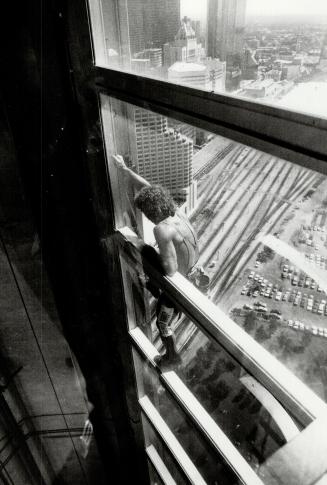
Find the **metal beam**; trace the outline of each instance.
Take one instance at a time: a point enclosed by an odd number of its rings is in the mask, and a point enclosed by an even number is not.
[[[192,125],[205,129],[295,163],[318,171],[327,175],[327,120],[310,115],[299,113],[269,105],[223,94],[211,93],[185,86],[179,86],[167,81],[152,79],[102,67],[95,67],[95,84],[101,94],[105,94],[170,117],[176,118]]]

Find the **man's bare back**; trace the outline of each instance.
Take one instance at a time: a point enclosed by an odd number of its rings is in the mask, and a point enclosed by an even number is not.
[[[172,276],[177,270],[185,276],[192,269],[198,258],[198,251],[196,235],[191,225],[186,216],[177,210],[174,216],[170,216],[155,226],[154,231],[155,238],[158,244],[161,261],[164,269],[167,275]]]

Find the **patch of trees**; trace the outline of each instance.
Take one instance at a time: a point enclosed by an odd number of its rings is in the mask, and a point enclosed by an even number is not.
[[[245,317],[244,322],[244,329],[248,332],[253,331],[256,326],[257,320],[256,313],[253,311],[249,311]]]
[[[261,326],[256,330],[255,335],[255,340],[258,342],[262,342],[269,339],[271,334],[270,333],[267,328],[265,328],[262,326]]]
[[[257,261],[264,263],[270,260],[272,260],[275,254],[274,250],[267,246],[264,246],[262,250],[262,251],[259,252],[257,256]]]
[[[283,357],[286,357],[291,354],[298,354],[303,352],[305,348],[302,343],[294,342],[295,341],[288,336],[283,333],[283,334],[279,335],[277,341]]]

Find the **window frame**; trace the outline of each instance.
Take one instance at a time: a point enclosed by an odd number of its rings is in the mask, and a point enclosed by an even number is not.
[[[207,337],[220,345],[252,375],[270,391],[272,395],[282,403],[288,410],[304,427],[308,425],[314,420],[327,414],[327,404],[312,391],[289,370],[249,335],[185,278],[178,273],[171,277],[162,275],[152,264],[143,258],[143,264],[146,272],[158,287],[162,288],[165,292],[177,305],[180,309]],[[128,298],[125,302],[128,309],[131,340],[149,362],[153,361],[153,352],[142,339],[132,316],[133,312],[132,306]],[[122,251],[126,251],[131,239],[137,237],[128,227],[117,230],[116,242]]]
[[[95,40],[92,34],[89,3],[85,0],[79,0],[73,5],[69,3],[69,16],[68,37],[71,47],[72,74],[75,78],[73,82],[77,88],[77,99],[85,102],[85,92],[88,88],[96,95],[98,102],[96,118],[100,121],[100,94],[119,99],[220,135],[270,154],[327,175],[327,120],[320,118],[229,96],[206,92],[185,86],[179,86],[162,80],[147,78],[130,73],[111,69],[96,61],[94,46],[100,39]],[[237,340],[233,340],[227,345],[221,326],[218,330],[212,323],[209,316],[203,311],[203,301],[200,302],[200,310],[194,302],[192,294],[193,290],[184,287],[189,283],[179,274],[171,279],[158,274],[154,271],[154,276],[160,284],[189,316],[197,321],[200,327],[212,338],[233,351],[239,350]],[[86,143],[86,156],[89,167],[95,159],[105,160],[107,178],[102,180],[100,185],[105,197],[100,194],[94,202],[94,210],[101,239],[105,248],[104,255],[108,256],[106,237],[110,237],[115,233],[124,245],[127,240],[123,230],[119,231],[113,213],[112,189],[110,185],[111,173],[108,173],[108,161],[104,146],[98,150],[89,150],[89,136]],[[325,403],[312,393],[314,404],[310,404],[311,390],[303,406],[299,406],[295,413],[304,426],[325,414]],[[91,111],[89,107],[84,111],[84,120],[87,132],[90,127],[87,114]],[[127,315],[120,315],[120,324],[127,324],[128,320]],[[110,221],[106,221],[106,201],[109,205]],[[289,410],[295,404],[292,397],[287,404]],[[77,34],[78,40],[70,36],[70,30]],[[114,258],[117,263],[119,256],[119,249]],[[203,295],[196,295],[196,304]],[[79,52],[78,46],[82,47],[83,55]],[[94,188],[98,181],[92,181]],[[101,0],[94,0],[99,5]],[[236,358],[240,361],[240,354]],[[89,78],[84,74],[88,72]]]
[[[176,85],[170,82],[144,77],[130,73],[94,65],[97,78],[96,85],[98,92],[178,120],[225,137],[310,169],[315,170],[323,174],[327,175],[327,119],[288,110],[278,107],[239,98],[224,94],[210,93],[187,86]]]

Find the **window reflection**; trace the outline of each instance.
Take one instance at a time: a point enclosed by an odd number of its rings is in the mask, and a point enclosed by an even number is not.
[[[157,374],[145,361],[140,361],[138,365],[142,365],[142,376],[144,388],[144,392],[150,399],[159,412],[161,416],[169,427],[199,471],[206,483],[214,485],[219,482],[223,484],[230,485],[239,483],[237,478],[234,474],[201,435],[172,398],[167,390],[161,384]],[[174,467],[171,467],[171,461],[166,452],[162,455],[164,461],[175,474]],[[156,443],[157,439],[152,435],[152,442]],[[140,358],[135,353],[136,359]],[[161,445],[157,445],[159,449]]]

